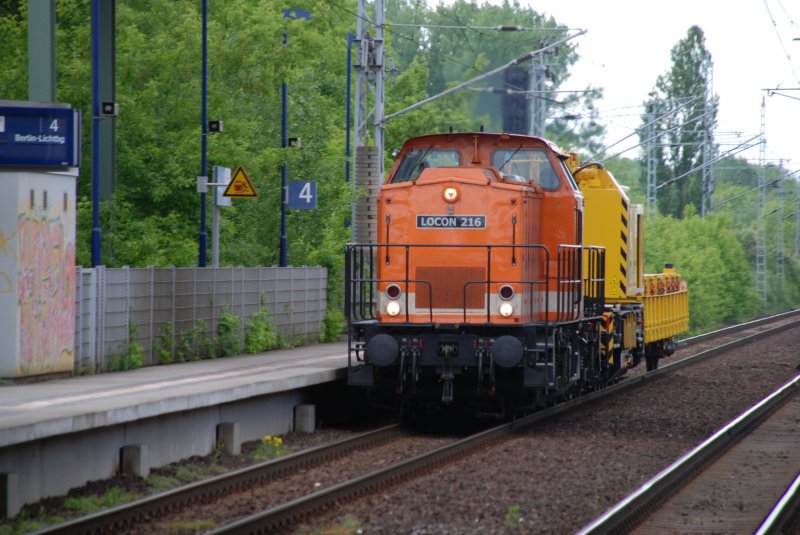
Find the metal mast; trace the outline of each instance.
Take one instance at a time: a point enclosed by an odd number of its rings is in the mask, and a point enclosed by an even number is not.
[[[800,193],[797,187],[795,187],[796,194],[795,215],[795,248],[794,253],[796,258],[800,259]]]
[[[756,221],[756,247],[755,270],[755,292],[761,296],[763,307],[766,307],[767,301],[766,266],[766,215],[765,211],[766,199],[765,152],[765,147],[766,143],[765,134],[765,100],[762,95],[761,114],[761,140],[759,150],[758,202],[757,203],[758,211]]]
[[[363,243],[374,243],[377,239],[377,225],[374,202],[383,179],[384,169],[384,59],[385,55],[383,31],[384,21],[384,0],[374,0],[374,16],[370,17],[367,12],[367,0],[358,0],[358,13],[356,43],[356,62],[354,66],[356,72],[354,141],[355,153],[355,173],[353,185],[367,190],[367,196],[354,204],[353,213],[353,235],[356,241]],[[368,145],[371,136],[372,146]]]
[[[357,34],[355,41],[357,47],[355,68],[356,72],[356,106],[354,136],[355,147],[365,146],[369,137],[369,129],[373,126],[373,142],[376,147],[383,148],[383,120],[384,58],[385,54],[383,37],[384,11],[383,0],[374,0],[375,14],[372,18],[367,12],[367,0],[358,0]]]
[[[775,184],[777,191],[778,204],[776,224],[776,274],[779,294],[783,292],[784,272],[784,258],[785,254],[784,247],[784,223],[782,215],[783,199],[783,181],[778,179]],[[781,172],[781,164],[778,169],[779,173]]]
[[[654,122],[654,116],[651,103],[648,108],[647,119],[648,124],[646,138],[646,177],[647,181],[646,200],[646,213],[652,215],[657,215],[656,192],[657,192],[656,179],[656,134],[657,128]]]
[[[703,160],[702,177],[701,219],[712,211],[714,187],[713,168],[712,163],[715,157],[714,150],[712,129],[713,125],[712,113],[713,101],[713,62],[709,59],[705,64],[705,84],[703,114],[703,137],[702,156]]]
[[[539,137],[545,137],[545,131],[546,101],[543,97],[545,89],[545,75],[546,67],[541,60],[536,63],[532,63],[530,67],[529,86],[529,127],[528,131],[529,135]]]

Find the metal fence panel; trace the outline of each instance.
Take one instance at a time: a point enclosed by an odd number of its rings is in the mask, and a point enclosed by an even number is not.
[[[100,268],[78,268],[76,299],[76,371],[103,371],[109,367],[109,358],[116,358],[128,349],[131,330],[135,332],[136,342],[144,349],[143,365],[159,364],[162,351],[170,361],[175,358],[180,343],[190,339],[193,350],[198,351],[197,340],[190,335],[197,331],[207,339],[213,339],[222,310],[239,318],[239,326],[243,343],[246,322],[265,305],[278,334],[295,341],[308,341],[318,339],[326,309],[327,269],[319,267],[277,268],[249,268],[237,267],[215,268]]]

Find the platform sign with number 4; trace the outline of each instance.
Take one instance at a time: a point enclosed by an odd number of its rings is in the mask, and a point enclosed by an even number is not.
[[[288,207],[291,209],[317,209],[317,183],[312,181],[290,181],[288,184]]]

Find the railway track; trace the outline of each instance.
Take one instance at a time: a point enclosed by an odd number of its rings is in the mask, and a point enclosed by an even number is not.
[[[84,516],[42,530],[37,533],[49,533],[78,534],[82,533],[123,532],[142,520],[162,515],[174,510],[199,503],[207,503],[219,495],[267,482],[350,453],[383,444],[404,435],[399,425],[389,425],[341,441],[313,448],[193,483],[93,514]]]
[[[526,417],[428,451],[417,456],[311,493],[219,528],[212,533],[285,532],[289,525],[341,501],[386,487],[424,472],[433,466],[453,461],[470,452],[502,439],[525,427],[623,388],[627,388],[658,375],[665,374],[739,344],[798,325],[797,317],[784,314],[697,337],[684,342],[685,348],[700,347],[712,340],[725,342],[721,349],[713,348],[704,350],[692,358],[679,361],[642,376],[627,379],[602,391],[596,392]],[[54,526],[45,532],[52,533],[126,532],[144,519],[152,518],[173,510],[200,503],[207,503],[220,496],[243,489],[366,447],[372,447],[400,436],[403,432],[399,427],[392,426],[345,441],[304,452],[193,484],[106,511]],[[770,330],[766,326],[771,322],[780,324]],[[735,341],[727,341],[726,337],[734,337]]]
[[[800,374],[727,425],[639,488],[606,513],[580,531],[580,535],[607,533],[632,533],[644,535],[654,533],[780,533],[800,500],[800,427]]]

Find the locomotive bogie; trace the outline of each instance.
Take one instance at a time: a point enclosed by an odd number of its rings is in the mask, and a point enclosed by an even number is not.
[[[541,326],[528,326],[511,330],[485,327],[478,331],[444,327],[419,330],[419,326],[405,325],[400,332],[394,328],[387,331],[375,322],[361,325],[359,336],[368,341],[357,356],[361,363],[356,383],[385,392],[393,392],[397,402],[412,397],[420,403],[451,404],[455,391],[474,402],[482,398],[487,401],[499,396],[501,403],[523,408],[532,408],[549,397],[579,392],[603,373],[593,323],[578,323],[552,329]]]

